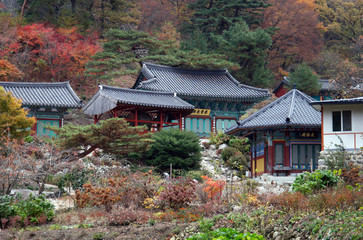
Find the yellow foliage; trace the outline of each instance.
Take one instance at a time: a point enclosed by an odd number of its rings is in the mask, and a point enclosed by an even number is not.
[[[19,139],[29,135],[30,133],[30,127],[34,125],[36,121],[34,117],[27,117],[28,112],[21,106],[21,100],[17,99],[18,98],[13,97],[11,93],[6,93],[3,87],[0,87],[0,135],[6,134],[10,133],[11,138]]]

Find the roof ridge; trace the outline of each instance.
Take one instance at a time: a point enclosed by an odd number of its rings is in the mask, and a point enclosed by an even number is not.
[[[147,62],[142,62],[146,67],[150,66],[155,68],[162,69],[167,69],[174,70],[182,72],[184,71],[187,72],[201,72],[199,73],[206,72],[223,73],[225,73],[227,69],[193,69],[177,67],[169,66],[158,64]],[[149,68],[148,70],[150,71]]]
[[[61,86],[69,84],[69,81],[64,81],[66,82],[0,82],[0,85],[16,86],[17,85],[30,86],[34,85],[39,86],[45,85],[43,86]]]
[[[174,97],[174,92],[163,92],[159,91],[145,90],[135,89],[127,88],[123,88],[111,86],[105,85],[100,85],[104,88],[102,90],[109,88],[110,89],[122,91],[135,92],[145,93],[156,94],[169,95],[173,95]]]
[[[293,92],[292,94],[292,98],[290,103],[290,107],[288,115],[286,118],[286,123],[290,123],[290,120],[295,108],[294,109],[295,104],[296,90],[297,89],[293,89],[292,92]]]
[[[256,90],[258,91],[269,92],[269,89],[258,88],[256,87],[251,86],[241,83],[234,78],[229,72],[230,71],[226,70],[226,74],[229,79],[233,82],[237,84],[238,87],[242,87],[241,86],[251,89]]]

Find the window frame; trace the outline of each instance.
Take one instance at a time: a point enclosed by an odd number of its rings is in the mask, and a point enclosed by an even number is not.
[[[351,132],[352,130],[352,110],[341,110],[337,111],[332,111],[332,132]],[[337,115],[339,115],[339,120],[337,119]],[[339,122],[339,127],[338,125]]]

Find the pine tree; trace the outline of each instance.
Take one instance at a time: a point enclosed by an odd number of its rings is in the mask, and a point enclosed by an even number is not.
[[[100,123],[83,126],[68,124],[61,128],[53,129],[59,138],[60,147],[64,149],[77,149],[82,151],[78,155],[78,157],[84,157],[99,147],[105,153],[124,156],[130,153],[141,153],[146,150],[147,145],[150,141],[149,139],[150,135],[145,132],[145,128],[141,126],[135,127],[130,126],[128,122],[120,118],[112,118],[107,120],[98,122]]]
[[[243,22],[238,22],[231,26],[229,30],[224,31],[222,35],[214,36],[215,41],[217,45],[218,52],[229,54],[227,59],[239,65],[240,70],[236,71],[232,71],[232,74],[240,81],[247,84],[260,87],[270,87],[273,76],[271,71],[266,67],[267,63],[266,59],[267,57],[267,49],[271,46],[272,42],[271,38],[267,31],[260,28],[258,28],[254,31],[250,30],[247,24]]]
[[[296,88],[304,92],[309,95],[313,95],[319,93],[321,86],[318,80],[319,80],[319,76],[315,73],[313,71],[306,63],[302,63],[296,67],[294,71],[290,73],[290,80],[291,86],[296,86]]]

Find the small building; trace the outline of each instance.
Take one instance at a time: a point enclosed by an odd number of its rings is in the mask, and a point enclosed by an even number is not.
[[[288,175],[308,170],[317,168],[319,153],[321,149],[321,113],[314,108],[309,104],[315,100],[298,90],[294,89],[281,97],[235,125],[227,130],[226,133],[232,135],[248,137],[252,143],[251,154],[251,166],[253,177],[261,173],[269,173],[275,175]]]
[[[0,82],[0,86],[2,86],[6,92],[11,92],[14,97],[22,100],[22,106],[29,110],[28,115],[36,118],[37,122],[32,128],[34,134],[41,136],[53,136],[56,134],[47,128],[47,126],[56,126],[61,127],[63,124],[63,119],[66,114],[68,109],[76,108],[80,108],[82,105],[81,101],[75,93],[68,82],[43,83],[23,82]]]
[[[315,100],[326,100],[333,99],[333,92],[334,88],[329,79],[319,79],[319,83],[321,84],[321,88],[319,92],[319,94],[312,96]],[[275,97],[280,97],[289,92],[289,87],[291,87],[289,77],[284,77],[282,81],[280,83],[273,91],[273,93],[277,96]]]
[[[201,137],[208,137],[213,132],[223,131],[231,126],[235,125],[240,116],[244,115],[246,110],[256,103],[262,101],[271,96],[269,90],[252,87],[240,83],[226,70],[198,70],[184,69],[148,63],[143,63],[142,69],[136,82],[133,88],[136,89],[163,92],[174,92],[182,99],[194,106],[194,111],[183,119],[183,125],[185,130],[189,130],[195,132]]]
[[[84,113],[94,117],[94,122],[97,123],[102,117],[106,118],[113,117],[121,117],[126,119],[133,126],[146,125],[150,131],[159,130],[166,127],[176,127],[182,129],[182,118],[193,112],[194,106],[184,101],[178,97],[176,93],[148,91],[133,89],[129,89],[100,85],[98,91],[83,108]]]
[[[353,151],[360,150],[363,146],[363,96],[358,98],[344,99],[311,102],[311,105],[317,110],[321,111],[322,117],[322,148],[326,150],[333,150],[337,149],[337,145],[343,145],[345,149]]]

